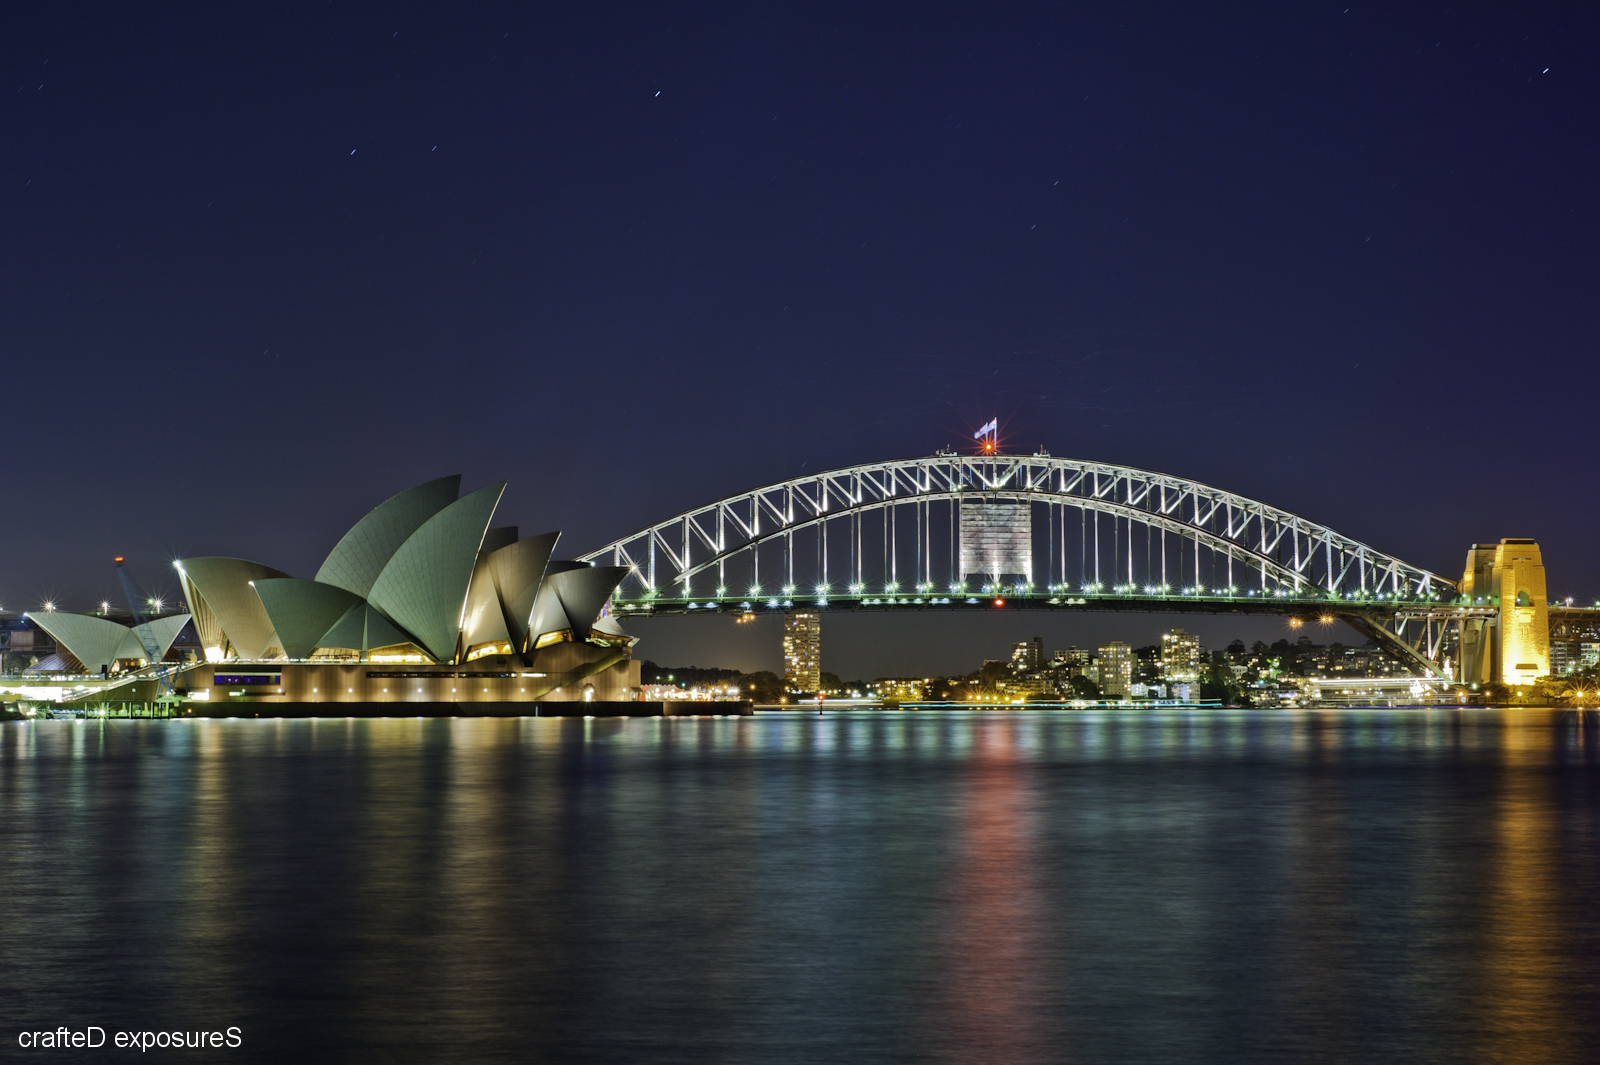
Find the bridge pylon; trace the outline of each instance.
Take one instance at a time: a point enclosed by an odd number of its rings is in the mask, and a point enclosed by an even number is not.
[[[1459,592],[1467,604],[1494,607],[1494,615],[1463,622],[1460,638],[1461,662],[1459,677],[1465,683],[1524,685],[1550,673],[1550,626],[1544,566],[1538,544],[1532,539],[1503,539],[1497,544],[1474,544],[1469,551]]]

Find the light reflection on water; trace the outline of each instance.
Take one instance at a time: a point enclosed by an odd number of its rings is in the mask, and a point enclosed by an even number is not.
[[[1593,713],[1476,710],[1337,712],[997,712],[793,714],[740,719],[488,719],[6,723],[0,735],[0,1040],[25,1027],[245,1028],[244,1058],[524,1061],[1588,1061],[1600,1039],[1600,724]]]

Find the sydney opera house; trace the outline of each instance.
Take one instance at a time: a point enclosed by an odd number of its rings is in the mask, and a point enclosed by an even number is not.
[[[59,613],[31,615],[91,674],[143,664],[151,652],[164,653],[181,627],[191,619],[204,659],[181,670],[174,682],[179,698],[222,708],[260,703],[519,703],[547,701],[627,701],[639,698],[639,664],[631,659],[633,640],[606,613],[607,600],[627,570],[551,559],[560,533],[520,538],[515,527],[490,527],[506,483],[502,482],[460,496],[460,475],[437,479],[398,494],[373,510],[340,539],[312,578],[297,577],[262,563],[227,557],[190,558],[175,562],[190,612],[152,622],[138,633],[103,618]]]

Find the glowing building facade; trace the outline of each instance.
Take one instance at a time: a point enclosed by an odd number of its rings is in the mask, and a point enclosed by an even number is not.
[[[1494,545],[1477,544],[1469,551],[1460,591],[1468,602],[1498,607],[1498,619],[1467,628],[1461,636],[1462,678],[1468,682],[1526,685],[1551,672],[1549,619],[1544,567],[1538,543],[1530,539],[1504,539]]]
[[[793,611],[785,614],[783,642],[785,689],[791,692],[808,693],[821,691],[820,650],[821,621],[819,613],[812,611]]]
[[[325,697],[335,690],[355,701],[410,692],[431,695],[438,668],[481,663],[485,671],[471,674],[477,682],[519,677],[514,695],[544,698],[623,698],[638,686],[638,664],[630,661],[633,641],[604,610],[625,569],[551,560],[559,532],[521,539],[515,527],[490,527],[505,482],[459,496],[459,475],[428,482],[394,496],[369,513],[339,540],[311,580],[258,563],[225,557],[193,558],[175,562],[205,656],[219,678],[272,676],[260,685],[237,683],[248,694]],[[357,682],[305,670],[363,663],[398,665],[422,671],[404,678],[366,670]],[[475,695],[498,695],[505,684],[476,683],[468,686]],[[267,672],[236,667],[233,663],[293,663]],[[450,695],[461,696],[462,684],[448,685]],[[438,674],[458,681],[469,674]]]
[[[1160,660],[1161,675],[1163,680],[1175,682],[1194,682],[1200,678],[1200,643],[1198,637],[1188,634],[1182,629],[1175,629],[1162,635],[1161,641]]]
[[[1012,651],[1011,661],[1013,668],[1019,672],[1034,672],[1043,667],[1043,642],[1041,637],[1035,636],[1032,640],[1014,643]]]
[[[1055,651],[1051,660],[1052,668],[1064,672],[1067,677],[1090,677],[1092,669],[1092,662],[1089,650],[1074,646]]]
[[[1104,696],[1122,697],[1130,694],[1132,683],[1133,651],[1130,645],[1116,640],[1099,648],[1096,662],[1099,685]]]

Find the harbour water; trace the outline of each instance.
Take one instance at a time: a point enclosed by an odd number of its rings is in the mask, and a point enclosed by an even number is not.
[[[462,719],[6,722],[0,737],[0,1055],[11,1059],[19,1032],[97,1026],[108,1032],[241,1030],[237,1050],[150,1052],[145,1060],[580,1062],[1593,1062],[1600,1040],[1600,721],[1592,710],[1374,711],[1101,711],[772,713],[739,719]],[[27,1060],[113,1060],[121,1053],[36,1051]]]

